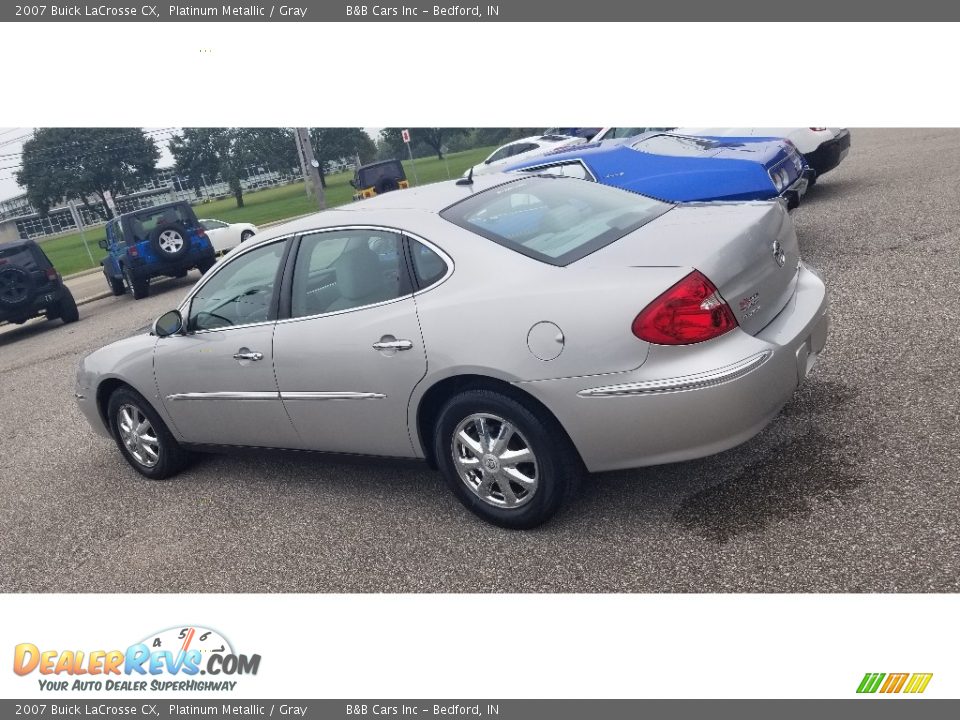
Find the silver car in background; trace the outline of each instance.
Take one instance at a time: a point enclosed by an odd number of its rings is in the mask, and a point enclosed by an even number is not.
[[[581,474],[678,461],[709,455],[746,441],[772,420],[810,371],[825,343],[828,323],[826,289],[817,274],[801,262],[793,224],[781,201],[673,205],[594,183],[559,177],[492,175],[416,188],[313,215],[270,230],[235,249],[195,286],[179,307],[157,319],[152,333],[121,340],[86,357],[79,368],[76,393],[81,408],[95,430],[114,439],[128,463],[148,478],[167,478],[186,466],[193,450],[243,446],[424,459],[442,472],[455,495],[476,514],[502,526],[528,529],[554,515]]]

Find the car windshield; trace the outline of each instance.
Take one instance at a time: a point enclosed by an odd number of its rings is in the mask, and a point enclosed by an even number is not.
[[[546,263],[562,266],[570,264],[621,238],[671,209],[672,205],[638,194],[570,178],[538,176],[510,182],[472,196],[443,210],[440,214],[444,219],[518,252]]]

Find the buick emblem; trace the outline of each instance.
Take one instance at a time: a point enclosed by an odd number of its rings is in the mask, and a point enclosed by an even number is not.
[[[775,240],[771,245],[771,249],[775,260],[780,268],[784,266],[786,260],[786,256],[779,241]]]

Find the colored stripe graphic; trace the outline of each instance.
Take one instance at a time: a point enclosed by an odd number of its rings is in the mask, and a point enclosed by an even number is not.
[[[871,673],[867,672],[856,691],[858,693],[872,693],[876,692],[885,676],[885,673]]]
[[[900,692],[914,694],[923,693],[932,678],[933,673],[892,673],[888,675],[883,673],[871,673],[867,672],[855,692],[862,694],[867,694],[879,692],[883,694],[896,694]]]
[[[906,682],[910,674],[908,673],[890,673],[880,689],[880,693],[899,693]]]
[[[933,673],[914,673],[904,692],[907,693],[923,693],[932,678]]]

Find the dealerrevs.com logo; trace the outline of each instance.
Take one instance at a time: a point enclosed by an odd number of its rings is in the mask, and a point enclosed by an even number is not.
[[[257,675],[261,659],[259,654],[237,654],[227,639],[215,630],[197,626],[170,628],[150,635],[122,650],[67,650],[43,649],[32,643],[21,643],[15,646],[13,669],[18,676],[30,676],[36,673],[40,689],[46,691],[233,691],[238,683],[237,676]]]

